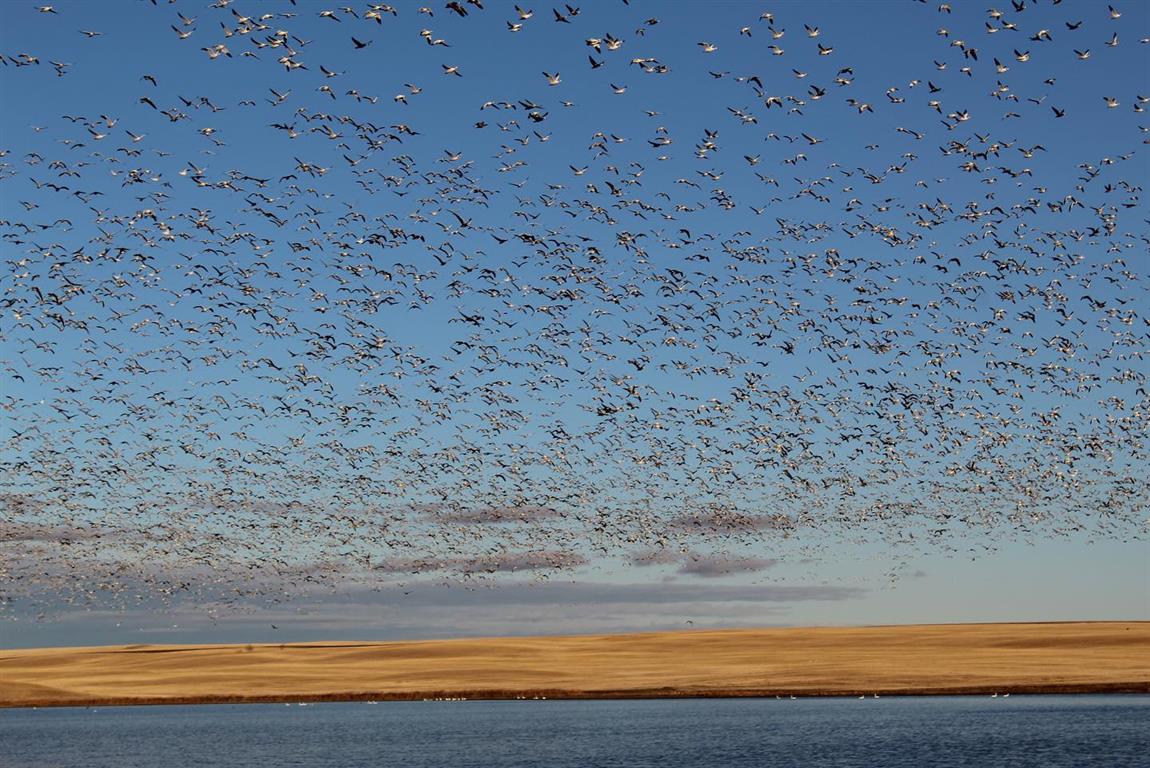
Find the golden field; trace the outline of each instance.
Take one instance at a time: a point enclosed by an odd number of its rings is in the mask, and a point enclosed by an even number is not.
[[[0,650],[0,706],[28,706],[263,701],[377,700],[446,697],[489,698],[610,698],[614,697],[1082,692],[1097,691],[1150,692],[1150,622],[1086,622],[712,630],[610,635],[517,637],[399,642],[175,646],[143,645],[72,648]]]

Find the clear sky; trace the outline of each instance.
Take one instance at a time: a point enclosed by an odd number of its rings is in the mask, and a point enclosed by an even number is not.
[[[920,2],[630,3],[439,5],[157,1],[0,5],[0,235],[3,239],[0,484],[0,645],[452,635],[778,624],[1149,618],[1147,280],[1150,5],[1054,1],[986,4]]]

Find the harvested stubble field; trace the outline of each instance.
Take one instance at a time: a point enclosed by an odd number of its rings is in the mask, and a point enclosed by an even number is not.
[[[175,646],[147,645],[9,650],[0,652],[0,706],[28,706],[415,699],[443,697],[488,698],[593,698],[723,696],[1100,692],[1150,692],[1150,621],[712,630],[612,635],[518,637],[391,642]]]

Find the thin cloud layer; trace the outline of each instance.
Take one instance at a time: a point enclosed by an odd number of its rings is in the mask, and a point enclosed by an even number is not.
[[[764,571],[777,565],[779,561],[773,558],[749,557],[736,557],[725,555],[696,555],[688,558],[678,570],[678,573],[709,578],[715,578],[734,574],[753,573]]]
[[[10,644],[34,634],[37,643],[74,644],[78,625],[91,642],[189,642],[313,640],[378,640],[418,638],[670,630],[688,628],[787,625],[792,610],[804,604],[857,602],[867,597],[867,589],[846,586],[736,585],[690,582],[611,584],[588,582],[488,583],[467,585],[429,581],[416,581],[389,588],[356,590],[337,598],[323,593],[281,604],[248,603],[239,609],[221,604],[204,609],[188,603],[169,607],[128,608],[121,611],[63,611],[53,616],[53,624],[10,633]]]

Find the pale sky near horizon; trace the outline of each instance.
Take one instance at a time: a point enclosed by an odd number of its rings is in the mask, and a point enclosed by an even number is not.
[[[0,3],[0,537],[0,647],[148,642],[278,642],[719,627],[1150,619],[1150,261],[1150,214],[1142,187],[1150,176],[1150,2],[1006,1],[998,12],[961,2],[680,2],[486,3],[394,2],[395,11],[303,1],[201,0],[37,4]]]

